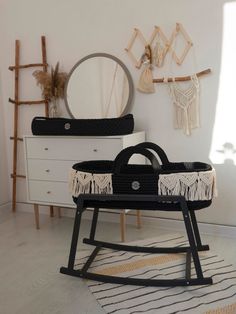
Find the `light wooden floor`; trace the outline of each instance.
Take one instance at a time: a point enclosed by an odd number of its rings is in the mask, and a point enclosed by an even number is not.
[[[104,312],[90,293],[87,288],[86,284],[80,279],[63,275],[59,273],[60,266],[66,265],[73,224],[73,219],[63,217],[59,219],[55,217],[51,218],[45,215],[41,215],[41,230],[36,230],[34,226],[34,219],[33,214],[18,212],[15,215],[8,211],[2,211],[0,214],[0,314],[51,314],[55,313],[72,314],[100,314]],[[236,266],[236,239],[220,237],[203,236],[204,243],[208,243],[214,251]],[[141,230],[136,229],[135,225],[129,225],[127,232],[127,240],[130,241],[151,237],[155,237],[161,234],[173,232],[169,230],[151,227],[144,225]],[[111,239],[116,242],[120,240],[119,224],[100,222],[98,228],[99,239],[104,240]],[[87,235],[88,221],[84,220],[82,224],[82,233]],[[80,250],[86,247],[80,244]]]

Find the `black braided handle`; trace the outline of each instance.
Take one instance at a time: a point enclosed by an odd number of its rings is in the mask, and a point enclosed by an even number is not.
[[[156,152],[156,153],[160,159],[163,165],[168,164],[170,163],[166,154],[162,148],[156,144],[151,142],[143,142],[136,145],[135,144],[135,148],[140,149],[150,149]]]
[[[130,158],[135,154],[139,154],[145,156],[150,161],[154,172],[160,169],[160,165],[157,159],[153,153],[146,149],[142,148],[138,148],[135,146],[130,146],[121,151],[117,156],[114,161],[113,173],[117,174],[120,173],[122,166],[128,164]]]

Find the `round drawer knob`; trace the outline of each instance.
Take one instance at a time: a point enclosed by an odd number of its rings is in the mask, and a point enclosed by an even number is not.
[[[97,152],[98,150],[97,149],[93,149],[93,152]]]
[[[47,194],[51,194],[51,191],[47,191]]]
[[[50,169],[48,169],[44,170],[48,173],[50,172]]]
[[[43,149],[46,151],[48,151],[48,148],[46,147]]]

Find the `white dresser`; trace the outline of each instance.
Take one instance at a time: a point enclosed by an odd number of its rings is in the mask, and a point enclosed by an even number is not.
[[[124,148],[145,141],[145,132],[135,132],[131,134],[122,136],[87,136],[36,136],[30,135],[24,136],[24,142],[26,169],[27,191],[27,199],[29,203],[45,205],[49,205],[63,207],[75,207],[68,189],[68,182],[69,172],[73,164],[85,160],[113,160],[118,153]],[[143,157],[138,155],[134,155],[132,162],[137,163],[143,163]],[[35,210],[39,211],[36,206]]]

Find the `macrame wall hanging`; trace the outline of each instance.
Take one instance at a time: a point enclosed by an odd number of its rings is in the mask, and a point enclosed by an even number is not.
[[[177,129],[182,129],[185,135],[191,135],[192,129],[200,127],[199,118],[199,99],[200,87],[198,78],[196,75],[196,64],[195,55],[193,49],[193,44],[189,36],[181,24],[177,23],[176,25],[176,29],[173,31],[171,39],[171,56],[169,64],[169,71],[173,78],[173,83],[168,83],[168,89],[173,103],[174,111],[174,127]],[[190,75],[190,79],[188,83],[184,83],[176,82],[173,73],[172,67],[173,59],[177,65],[181,65],[191,48],[192,55],[193,69],[194,74]],[[176,49],[176,43],[181,35],[183,42],[181,53],[177,56]]]
[[[145,93],[155,93],[154,83],[166,83],[174,106],[174,127],[177,129],[182,129],[185,135],[191,135],[191,130],[200,126],[199,115],[199,98],[200,86],[198,78],[211,72],[211,68],[200,72],[197,72],[196,62],[194,52],[193,55],[194,70],[192,75],[180,77],[175,77],[171,70],[171,66],[173,61],[178,65],[182,65],[191,48],[193,49],[193,42],[181,23],[177,23],[171,35],[169,41],[162,30],[159,26],[154,26],[154,29],[149,40],[146,40],[141,31],[136,28],[127,48],[125,49],[132,60],[136,68],[143,68],[137,86],[138,91]],[[164,66],[167,55],[169,55],[170,59],[169,65],[170,77],[165,77],[152,79],[155,68],[160,68]],[[144,52],[140,57],[136,57],[133,51],[136,39],[144,46]],[[183,44],[181,51],[177,53],[176,43],[180,38],[181,37]],[[180,85],[187,85],[180,82],[190,81],[187,87]]]
[[[183,129],[183,132],[187,135],[191,135],[191,130],[200,126],[199,119],[199,90],[200,90],[198,77],[195,74],[191,76],[190,85],[184,90],[177,82],[168,83],[169,87],[169,91],[173,102],[174,108],[174,127],[177,129]]]

